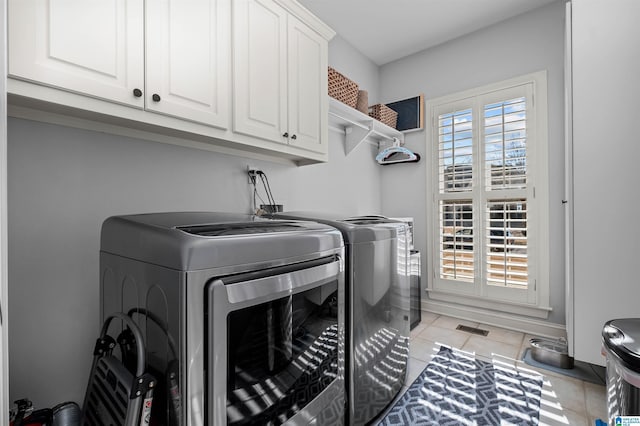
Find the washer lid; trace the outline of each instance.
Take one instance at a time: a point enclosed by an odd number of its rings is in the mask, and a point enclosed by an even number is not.
[[[403,223],[396,220],[387,218],[388,217],[371,215],[369,216],[360,216],[352,217],[344,219],[345,222],[360,225],[373,225],[388,224]]]
[[[316,256],[321,253],[342,248],[343,242],[340,232],[329,226],[313,222],[265,219],[250,215],[210,212],[169,212],[110,217],[103,222],[101,236],[101,251],[178,270],[188,271],[244,265],[275,264],[288,260]]]
[[[405,232],[409,229],[406,223],[380,216],[346,216],[329,212],[294,211],[290,212],[277,213],[271,216],[275,219],[287,219],[313,221],[331,226],[341,231],[345,240],[345,244],[352,244],[384,240],[397,238],[398,233]]]
[[[640,373],[640,318],[629,318],[625,319],[617,319],[608,321],[604,326],[602,333],[603,340],[606,347],[620,359],[624,366],[636,372]]]
[[[303,228],[299,223],[293,222],[277,222],[249,222],[199,225],[177,226],[176,229],[194,235],[214,237],[215,236],[221,236],[242,235],[281,232],[292,232]]]

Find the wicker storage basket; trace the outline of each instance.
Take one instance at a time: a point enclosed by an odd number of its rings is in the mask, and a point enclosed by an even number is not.
[[[397,119],[398,113],[392,109],[383,104],[377,104],[369,107],[369,114],[370,116],[395,129],[397,124]]]
[[[361,112],[365,114],[368,114],[368,92],[365,90],[358,90],[358,95],[356,109]]]
[[[340,101],[353,108],[356,108],[358,96],[358,84],[352,81],[331,67],[328,67],[328,95]]]

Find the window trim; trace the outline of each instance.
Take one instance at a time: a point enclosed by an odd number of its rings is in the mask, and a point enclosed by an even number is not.
[[[547,93],[547,71],[543,70],[428,100],[426,103],[427,119],[426,145],[431,157],[427,174],[427,200],[429,200],[427,211],[427,239],[430,252],[427,261],[427,267],[433,272],[427,276],[427,290],[431,299],[483,307],[489,309],[538,317],[547,318],[551,309],[549,305],[550,287],[549,278],[550,274],[549,267],[549,180],[548,176],[549,162]],[[435,288],[434,284],[438,276],[438,263],[436,258],[439,254],[438,200],[437,196],[438,168],[437,147],[438,143],[437,108],[444,104],[468,103],[470,98],[481,96],[531,83],[532,91],[532,110],[536,117],[535,128],[531,129],[535,136],[535,162],[531,166],[535,173],[530,192],[534,203],[530,216],[537,222],[536,243],[530,250],[530,269],[535,271],[534,296],[525,303],[500,299],[493,300],[485,296],[472,295],[447,289]]]

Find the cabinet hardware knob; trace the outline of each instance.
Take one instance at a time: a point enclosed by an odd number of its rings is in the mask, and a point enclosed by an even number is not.
[[[142,92],[140,89],[136,88],[133,91],[133,95],[136,97],[141,97],[143,93]]]
[[[156,94],[153,94],[152,96],[152,100],[156,102],[159,102],[161,99],[160,95]]]
[[[291,136],[291,139],[295,140],[296,138],[297,140],[297,136],[295,134]]]
[[[290,137],[289,136],[288,132],[285,132],[282,136],[286,138]]]

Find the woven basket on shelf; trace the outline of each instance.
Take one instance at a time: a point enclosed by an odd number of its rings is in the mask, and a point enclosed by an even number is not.
[[[352,81],[331,67],[328,67],[328,95],[340,101],[353,108],[356,108],[358,96],[358,84]]]
[[[358,93],[356,109],[361,112],[365,114],[368,114],[368,92],[365,90],[359,90]]]
[[[369,116],[370,116],[395,129],[397,124],[397,119],[398,113],[392,109],[383,104],[377,104],[369,107]]]

